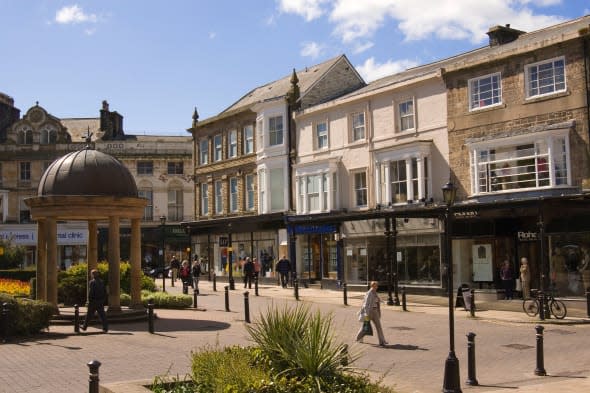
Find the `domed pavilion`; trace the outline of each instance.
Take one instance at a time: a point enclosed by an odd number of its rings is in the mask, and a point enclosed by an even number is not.
[[[57,277],[57,220],[88,221],[88,249],[87,254],[88,272],[97,267],[98,251],[98,221],[108,221],[108,312],[117,312],[121,310],[120,301],[120,220],[128,218],[131,222],[131,250],[130,254],[131,274],[131,307],[140,307],[141,268],[140,264],[141,244],[140,223],[147,200],[139,197],[134,179],[128,169],[115,158],[107,154],[90,149],[87,145],[86,149],[72,152],[53,162],[44,173],[39,185],[37,196],[24,200],[30,209],[32,219],[36,220],[38,229],[37,250],[37,299],[45,300],[57,306],[58,302]]]

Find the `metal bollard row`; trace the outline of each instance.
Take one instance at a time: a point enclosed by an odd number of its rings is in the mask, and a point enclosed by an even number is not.
[[[406,293],[405,286],[403,286],[401,287],[402,303],[402,309],[403,311],[407,311]]]
[[[534,372],[535,375],[544,376],[546,375],[546,371],[544,367],[543,339],[543,333],[544,327],[540,325],[535,326],[536,332],[536,368]]]
[[[475,363],[476,365],[475,350],[475,339],[476,333],[471,332],[467,335],[468,341],[468,378],[466,382],[467,385],[477,386],[478,382],[476,376],[476,368]]]
[[[258,273],[255,277],[255,296],[259,296],[259,292],[258,277]]]
[[[79,310],[79,306],[80,305],[76,304],[74,306],[74,331],[75,333],[79,333],[80,331],[80,320],[79,322],[80,317]]]
[[[213,291],[215,292],[217,291],[216,284],[216,275],[217,274],[213,273]]]
[[[2,304],[2,308],[0,318],[1,325],[0,326],[0,333],[2,338],[2,342],[5,343],[8,341],[8,331],[9,323],[8,325],[9,311],[9,306],[6,302]]]
[[[298,280],[296,277],[294,280],[294,295],[296,300],[298,301],[299,299],[299,287]]]
[[[152,299],[151,298],[148,302],[148,311],[147,309],[148,315],[148,329],[149,333],[153,334],[154,332],[154,304]]]
[[[225,286],[224,288],[225,294],[225,311],[228,312],[230,311],[229,300],[229,286]]]
[[[246,323],[250,323],[249,303],[249,293],[250,292],[246,291],[244,293],[244,305],[245,321]]]
[[[195,288],[193,292],[193,308],[195,308],[195,310],[198,306],[198,296],[199,292],[198,289]]]
[[[99,393],[99,369],[101,364],[98,360],[94,360],[87,363],[89,370],[89,388],[88,393]]]
[[[348,305],[347,290],[347,284],[345,283],[342,284],[343,290],[343,301],[344,305]]]

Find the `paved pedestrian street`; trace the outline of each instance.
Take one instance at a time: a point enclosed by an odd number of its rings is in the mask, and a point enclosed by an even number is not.
[[[0,345],[0,393],[88,392],[88,361],[97,360],[101,362],[100,385],[112,385],[123,381],[150,380],[156,375],[184,376],[190,369],[190,353],[204,347],[251,344],[244,326],[244,291],[239,285],[230,294],[230,312],[225,311],[223,290],[213,292],[210,283],[203,281],[197,309],[177,310],[156,310],[155,334],[148,333],[148,322],[111,324],[109,333],[104,335],[97,324],[76,335],[72,326],[51,326],[49,331],[34,338],[14,339]],[[455,346],[460,365],[461,388],[465,392],[590,392],[590,352],[587,348],[590,337],[590,320],[579,313],[562,321],[551,320],[543,323],[544,367],[548,376],[538,376],[534,374],[537,363],[535,327],[541,322],[518,311],[520,302],[516,300],[514,311],[490,310],[477,311],[475,319],[460,308],[455,311]],[[441,392],[445,360],[449,351],[449,332],[448,309],[443,298],[408,296],[408,311],[404,312],[401,307],[384,305],[382,321],[388,345],[380,348],[376,337],[365,337],[363,344],[354,341],[359,325],[357,314],[362,298],[362,292],[349,292],[347,307],[340,291],[300,288],[300,301],[324,313],[333,315],[334,336],[349,345],[350,351],[362,354],[354,366],[369,372],[373,378],[393,387],[400,393]],[[258,297],[250,290],[249,302],[251,322],[271,305],[295,305],[292,288],[262,285]],[[475,332],[476,376],[479,386],[467,386],[467,335]],[[381,299],[386,300],[388,294],[380,293]],[[177,286],[168,291],[181,291]]]

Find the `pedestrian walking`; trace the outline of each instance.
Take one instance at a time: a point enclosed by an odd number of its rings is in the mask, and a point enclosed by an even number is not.
[[[183,294],[187,294],[188,292],[188,287],[193,285],[192,284],[192,275],[188,260],[183,260],[182,263],[179,273],[182,284],[183,290]]]
[[[280,282],[282,287],[285,288],[287,287],[288,277],[291,270],[291,265],[289,260],[283,255],[281,259],[277,262],[275,269],[279,274],[280,276]]]
[[[180,261],[175,257],[177,256],[173,256],[170,262],[171,278],[171,286],[174,286],[174,284],[178,276],[178,274],[180,267]]]
[[[512,269],[508,260],[507,259],[503,261],[503,265],[500,271],[500,276],[502,283],[502,285],[505,291],[505,300],[513,300],[513,274]]]
[[[253,258],[254,270],[254,276],[255,278],[259,278],[260,276],[260,272],[262,267],[260,262],[259,262],[257,258]]]
[[[252,284],[252,280],[254,275],[255,267],[250,257],[246,257],[246,258],[245,262],[243,266],[243,270],[244,288],[249,287],[247,288],[251,288]]]
[[[360,310],[358,314],[360,321],[364,322],[366,321],[373,322],[377,331],[380,346],[383,346],[387,345],[383,332],[380,320],[381,316],[380,305],[381,301],[377,292],[378,284],[375,280],[370,283],[370,288],[366,293]],[[366,333],[365,332],[363,324],[357,334],[356,341],[360,342]]]
[[[94,317],[95,313],[97,313],[101,321],[104,333],[108,332],[108,323],[104,308],[107,297],[106,289],[102,280],[100,279],[98,270],[94,269],[91,272],[91,279],[88,285],[88,305],[87,312],[83,324],[80,328],[84,331],[86,330],[90,320]]]
[[[195,256],[195,260],[193,261],[192,270],[193,289],[198,293],[199,293],[199,288],[198,288],[200,277],[202,273],[202,268],[200,260],[198,260]]]

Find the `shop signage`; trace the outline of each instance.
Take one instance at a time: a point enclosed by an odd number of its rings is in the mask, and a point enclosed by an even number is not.
[[[37,245],[37,230],[0,230],[0,240],[12,242],[17,245]],[[88,230],[72,229],[65,229],[59,230],[58,228],[57,235],[57,245],[86,245],[88,238]]]
[[[229,245],[228,238],[229,237],[219,237],[219,247],[227,247]]]
[[[533,232],[527,231],[528,232],[523,231],[519,231],[517,232],[518,240],[522,242],[533,241],[537,241],[538,239],[538,234],[537,232]]]
[[[453,214],[455,218],[474,218],[479,217],[479,212],[474,210],[470,210],[472,211],[460,211],[452,212],[455,214]]]
[[[295,234],[314,234],[329,233],[333,233],[337,232],[336,225],[304,225],[306,226],[300,225],[302,226],[295,226],[294,231]]]

